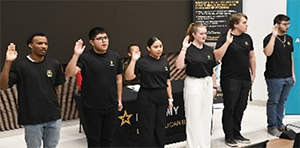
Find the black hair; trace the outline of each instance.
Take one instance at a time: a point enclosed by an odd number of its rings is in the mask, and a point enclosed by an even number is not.
[[[127,53],[131,52],[130,51],[130,48],[133,46],[139,46],[136,44],[130,44],[127,48]]]
[[[89,33],[89,40],[94,40],[94,38],[99,34],[103,34],[104,33],[108,34],[107,33],[105,29],[100,27],[96,27],[92,29],[91,29]]]
[[[291,19],[289,17],[283,14],[278,14],[274,19],[273,21],[273,25],[278,24],[279,24],[283,21],[288,21]]]
[[[146,46],[150,48],[153,44],[154,42],[160,40],[160,39],[156,37],[152,37],[148,40],[147,44],[148,45]]]
[[[28,44],[32,43],[33,38],[37,36],[47,37],[46,36],[45,34],[40,32],[37,32],[32,34],[28,37],[27,41],[27,45],[30,45]]]

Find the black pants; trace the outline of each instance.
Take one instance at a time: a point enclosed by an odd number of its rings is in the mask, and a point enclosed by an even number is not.
[[[166,89],[140,89],[140,90],[138,94],[137,104],[138,112],[138,125],[139,133],[138,137],[139,143],[139,147],[164,147],[165,143],[165,134],[166,116],[166,112],[168,104],[168,98],[167,94]]]
[[[223,126],[223,130],[225,134],[225,138],[227,139],[231,139],[235,137],[233,136],[237,136],[240,135],[241,126],[241,122],[243,117],[244,110],[246,109],[249,91],[251,87],[251,82],[247,80],[246,80],[227,79],[229,80],[221,80],[221,86],[223,94],[224,105],[222,121]]]
[[[84,107],[82,107],[82,111],[85,121],[85,126],[86,134],[88,145],[89,148],[95,147],[99,148],[100,147],[112,147],[113,137],[117,120],[117,112],[118,114],[117,108],[106,109],[100,110],[91,109]]]

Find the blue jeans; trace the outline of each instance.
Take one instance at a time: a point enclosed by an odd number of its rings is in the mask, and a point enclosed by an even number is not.
[[[285,102],[293,85],[293,81],[292,77],[287,77],[289,78],[282,78],[270,79],[266,79],[268,93],[267,110],[267,119],[268,127],[271,128],[277,128],[282,125],[283,125],[282,121],[284,114]]]
[[[25,139],[27,146],[27,148],[40,148],[41,146],[41,141],[43,141],[43,147],[46,148],[55,148],[59,142],[61,125],[61,119],[59,119],[57,120],[45,123],[32,125],[26,125],[24,126],[25,130]]]

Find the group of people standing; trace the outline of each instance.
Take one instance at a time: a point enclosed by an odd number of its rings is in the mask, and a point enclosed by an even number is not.
[[[247,107],[248,95],[256,74],[256,66],[253,42],[250,35],[246,33],[248,27],[246,14],[237,13],[230,16],[228,32],[220,36],[216,44],[215,50],[205,44],[207,33],[206,27],[200,23],[193,23],[189,25],[180,52],[176,61],[176,67],[180,69],[186,68],[186,77],[184,81],[184,102],[186,121],[186,148],[205,148],[211,146],[210,140],[213,99],[217,91],[216,74],[214,68],[220,60],[222,64],[220,85],[223,93],[224,105],[222,121],[226,144],[233,147],[238,146],[238,142],[250,143],[250,140],[241,135],[241,124],[244,111]],[[54,148],[58,145],[61,122],[60,109],[57,98],[59,93],[57,87],[65,82],[63,71],[58,61],[45,55],[48,48],[48,43],[46,35],[42,33],[36,33],[28,38],[28,46],[32,51],[26,57],[12,64],[17,57],[16,46],[12,43],[8,46],[5,63],[1,76],[1,89],[6,89],[16,84],[18,89],[18,123],[24,125],[25,131],[25,140],[28,147],[41,147],[43,141],[44,147]],[[117,121],[117,113],[123,109],[122,98],[123,66],[119,55],[112,50],[108,50],[109,38],[106,30],[100,27],[96,27],[89,31],[89,42],[92,46],[91,50],[84,52],[85,48],[83,40],[79,39],[75,44],[73,55],[65,70],[65,76],[73,76],[80,72],[82,76],[81,94],[82,100],[82,111],[85,122],[85,131],[87,139],[87,147],[112,147],[114,131]],[[125,80],[132,80],[138,77],[141,88],[138,93],[137,102],[139,137],[139,147],[164,147],[165,139],[166,109],[173,107],[173,100],[170,76],[170,69],[169,62],[162,56],[163,50],[163,43],[158,37],[151,37],[147,43],[148,55],[142,56],[138,45],[133,44],[128,47],[130,62],[124,73]],[[281,14],[275,17],[273,30],[263,41],[264,52],[267,57],[265,76],[268,89],[267,113],[268,121],[268,133],[278,137],[285,127],[282,121],[283,117],[284,104],[291,88],[296,83],[292,56],[293,48],[293,40],[287,33],[290,18]]]

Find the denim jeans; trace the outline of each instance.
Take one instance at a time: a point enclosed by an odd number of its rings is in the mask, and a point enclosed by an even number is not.
[[[266,79],[268,93],[267,110],[267,119],[268,127],[271,128],[277,128],[282,125],[283,125],[282,121],[284,114],[285,102],[293,85],[293,81],[292,77],[287,77],[289,78],[282,78],[270,79]]]
[[[43,147],[46,148],[55,148],[59,142],[61,125],[61,119],[59,119],[57,120],[45,123],[32,125],[26,125],[24,126],[25,130],[25,139],[27,146],[27,148],[40,148],[41,146],[41,141],[43,141]]]

